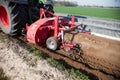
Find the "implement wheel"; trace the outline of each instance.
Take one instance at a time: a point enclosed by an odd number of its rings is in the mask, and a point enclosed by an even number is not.
[[[58,47],[58,42],[56,38],[55,37],[51,37],[47,39],[46,44],[47,48],[51,50],[56,50]]]

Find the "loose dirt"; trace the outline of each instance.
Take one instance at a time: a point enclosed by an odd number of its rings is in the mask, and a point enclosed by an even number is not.
[[[80,33],[76,33],[75,32],[71,33],[66,33],[65,37],[67,41],[69,39],[77,43],[80,43],[82,52],[83,52],[81,56],[79,57],[77,61],[78,61],[83,64],[90,70],[87,72],[90,72],[99,77],[99,79],[108,80],[119,80],[120,78],[120,41],[116,41],[112,40],[99,37],[97,37],[93,35],[88,35]],[[106,75],[106,77],[101,75],[100,73],[99,75],[99,72]],[[108,75],[112,77],[107,77]],[[85,70],[87,70],[86,68]],[[93,70],[95,71],[92,71]]]
[[[2,36],[0,33],[0,67],[2,67],[5,73],[10,79],[11,80],[74,80],[78,79],[74,77],[67,72],[59,70],[56,68],[52,66],[45,60],[36,56],[28,51],[27,51],[25,46],[23,45],[18,41],[16,41],[12,39],[11,40],[5,39],[9,37],[3,37],[6,35],[2,34]]]

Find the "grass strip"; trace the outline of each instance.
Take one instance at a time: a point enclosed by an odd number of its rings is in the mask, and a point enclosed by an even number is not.
[[[67,71],[71,74],[78,78],[82,79],[83,80],[89,80],[89,77],[82,73],[80,71],[73,68],[67,68],[59,61],[52,58],[48,58],[47,61],[54,66],[61,70]]]
[[[68,14],[81,15],[94,17],[105,18],[116,19],[120,20],[120,8],[105,8],[91,7],[73,7],[59,6],[55,6],[54,9],[56,13],[63,13]]]

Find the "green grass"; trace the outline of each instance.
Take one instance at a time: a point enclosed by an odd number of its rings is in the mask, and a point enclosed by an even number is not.
[[[52,58],[48,58],[47,61],[54,66],[61,70],[67,71],[71,74],[80,79],[85,80],[89,80],[89,77],[82,73],[80,71],[73,68],[67,68],[60,62]]]
[[[8,77],[6,77],[2,69],[0,67],[0,80],[9,80]]]
[[[120,20],[120,8],[98,8],[84,7],[71,7],[59,6],[55,6],[54,9],[56,13],[65,13],[69,14],[82,15],[94,17],[107,18],[116,19]]]

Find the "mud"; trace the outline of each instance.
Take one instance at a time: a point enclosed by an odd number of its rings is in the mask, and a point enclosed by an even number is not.
[[[97,37],[93,35],[88,35],[80,33],[76,33],[74,32],[72,33],[66,33],[65,37],[66,39],[64,40],[68,40],[69,39],[75,42],[80,44],[81,46],[81,48],[83,52],[84,53],[80,56],[79,57],[77,61],[84,65],[90,70],[87,72],[90,72],[98,76],[100,80],[101,79],[106,80],[106,79],[111,80],[120,79],[120,41],[116,41],[112,40],[99,37]],[[99,74],[101,74],[102,72],[103,76]],[[94,72],[95,70],[97,72]],[[111,77],[106,77],[109,76]],[[92,71],[93,69],[94,71]],[[104,76],[105,75],[107,76]]]

